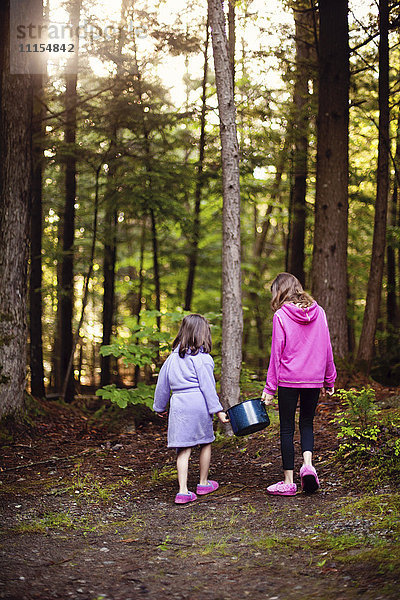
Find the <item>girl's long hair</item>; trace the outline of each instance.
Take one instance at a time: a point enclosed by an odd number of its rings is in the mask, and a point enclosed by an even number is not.
[[[271,285],[272,298],[271,303],[271,308],[275,311],[279,309],[285,303],[291,302],[298,305],[303,308],[310,306],[315,300],[306,292],[304,290],[298,279],[294,275],[284,272],[277,275]]]
[[[190,314],[183,319],[178,333],[172,345],[173,351],[179,344],[179,355],[182,359],[187,352],[192,355],[196,355],[201,351],[205,353],[210,353],[212,348],[212,344],[210,326],[206,318],[199,314]]]

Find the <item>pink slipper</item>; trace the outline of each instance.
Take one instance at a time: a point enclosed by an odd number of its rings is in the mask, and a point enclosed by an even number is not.
[[[282,481],[268,487],[267,492],[272,495],[291,496],[295,495],[297,491],[297,486],[295,483],[289,484],[291,483],[285,483]]]
[[[302,489],[305,493],[312,493],[316,491],[320,486],[319,481],[316,470],[313,465],[303,465],[300,470],[301,485]]]
[[[191,502],[197,499],[197,497],[195,493],[189,491],[188,494],[182,494],[180,493],[176,494],[175,501],[176,504],[184,504],[190,502]]]
[[[197,487],[196,491],[198,495],[204,495],[212,492],[218,489],[219,485],[216,481],[210,480],[209,480],[208,484],[203,486],[198,484]]]

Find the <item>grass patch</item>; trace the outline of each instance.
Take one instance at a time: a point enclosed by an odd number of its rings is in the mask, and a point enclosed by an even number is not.
[[[197,554],[204,556],[211,555],[215,555],[219,554],[220,555],[225,556],[232,553],[231,549],[228,545],[227,540],[222,538],[215,541],[210,541],[206,545],[197,547]]]
[[[344,534],[336,536],[331,535],[319,536],[317,540],[308,540],[308,549],[311,549],[313,554],[313,561],[316,561],[317,566],[322,567],[328,562],[336,562],[348,566],[365,574],[366,572],[372,575],[378,574],[393,577],[397,579],[400,575],[400,549],[399,545],[391,541],[384,540],[381,538],[369,536],[362,536],[355,534]]]
[[[62,512],[58,513],[50,512],[45,514],[40,518],[20,522],[12,531],[23,534],[30,533],[45,533],[50,530],[81,529],[87,527],[89,521],[89,517],[73,517],[69,512]]]
[[[50,512],[45,514],[41,517],[28,520],[20,521],[17,526],[10,530],[14,533],[26,534],[31,533],[46,533],[51,530],[71,530],[80,531],[85,536],[89,533],[101,530],[114,529],[117,534],[118,528],[131,525],[140,530],[144,525],[142,520],[134,514],[128,519],[121,521],[115,521],[107,523],[100,521],[96,521],[91,517],[87,515],[79,516],[72,515],[68,512],[62,512],[58,513]]]
[[[267,551],[277,547],[278,546],[287,546],[287,541],[283,539],[279,538],[275,536],[269,536],[263,535],[259,537],[254,539],[253,540],[252,545],[256,548],[263,551]]]
[[[175,467],[164,466],[161,470],[154,468],[151,475],[151,482],[158,482],[175,481],[177,478],[177,471]]]
[[[356,515],[371,520],[371,529],[381,532],[385,532],[387,536],[398,540],[400,536],[400,493],[395,493],[391,494],[379,494],[363,496],[362,498],[355,501],[351,501],[339,509],[339,513],[345,515]]]
[[[85,500],[90,503],[107,502],[111,502],[114,492],[124,487],[128,487],[132,485],[132,480],[128,478],[122,478],[117,483],[107,484],[104,481],[89,473],[83,475],[80,470],[80,462],[76,467],[76,471],[71,480],[70,484],[55,490],[53,495],[59,495],[67,493],[79,500]]]

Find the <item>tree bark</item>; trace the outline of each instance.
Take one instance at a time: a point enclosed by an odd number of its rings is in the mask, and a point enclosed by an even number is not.
[[[109,345],[111,341],[113,322],[115,298],[115,276],[116,254],[116,240],[117,214],[114,207],[112,192],[107,201],[105,220],[106,231],[105,234],[104,251],[103,274],[104,278],[103,293],[103,328],[102,345]],[[101,356],[101,387],[111,384],[111,356]]]
[[[111,341],[115,310],[115,272],[117,252],[117,233],[118,217],[115,205],[116,199],[115,192],[116,164],[119,128],[119,111],[115,105],[113,113],[114,117],[111,124],[110,139],[110,149],[113,153],[109,164],[108,181],[108,191],[106,199],[103,274],[104,279],[103,294],[103,330],[102,345],[109,345]],[[122,65],[122,53],[125,37],[124,33],[125,29],[127,4],[126,0],[122,0],[121,5],[119,34],[118,36],[114,62],[116,66],[116,85],[113,91],[113,100],[116,105],[122,90],[119,85]],[[115,357],[107,356],[101,356],[100,360],[101,366],[101,386],[109,385],[111,381],[111,364]]]
[[[146,218],[143,218],[141,231],[140,248],[139,277],[139,287],[137,296],[137,300],[135,310],[135,315],[138,326],[140,322],[140,318],[142,307],[142,300],[144,280],[144,274],[143,270],[144,266],[144,256],[146,240]],[[133,387],[137,386],[140,378],[140,367],[137,365],[135,365],[134,372]],[[139,339],[136,337],[136,343],[139,343]]]
[[[239,386],[242,356],[242,342],[243,320],[241,298],[240,208],[239,161],[239,151],[238,147],[232,71],[230,67],[228,44],[225,29],[225,19],[221,0],[208,0],[209,14],[211,28],[220,124],[220,133],[222,157],[223,210],[222,287],[222,347],[221,400],[225,407],[238,403],[240,392]]]
[[[67,375],[69,362],[73,346],[74,279],[74,249],[75,227],[76,177],[76,154],[75,156],[77,105],[77,51],[67,68],[65,100],[65,140],[66,146],[65,169],[65,199],[63,219],[61,280],[61,286],[59,298],[60,308],[60,347],[61,355],[60,360],[61,378],[65,392],[64,398],[66,402],[72,402],[74,397],[74,373],[72,368],[66,387],[64,383]],[[81,0],[74,0],[71,5],[71,22],[74,29],[78,28],[80,17]]]
[[[31,132],[32,122],[32,85],[30,75],[10,75],[10,1],[6,0],[0,3],[0,71],[1,75],[0,92],[0,282],[0,417],[17,413],[23,406],[26,379],[27,297],[27,267],[29,251],[29,208],[32,171]]]
[[[159,262],[159,255],[158,242],[157,229],[155,215],[154,210],[150,208],[152,242],[153,256],[153,270],[154,274],[155,296],[155,307],[157,311],[161,311],[161,287],[160,283]],[[157,315],[156,319],[157,327],[160,331],[161,325],[161,317]]]
[[[209,27],[209,23],[207,19],[206,30],[206,38],[204,50],[204,61],[202,91],[202,103],[200,123],[199,158],[197,166],[197,173],[195,193],[194,215],[193,224],[193,234],[191,248],[189,256],[189,261],[188,276],[186,286],[184,310],[190,311],[192,303],[195,276],[198,258],[198,246],[200,234],[200,216],[202,192],[204,181],[203,167],[204,167],[205,144],[206,104],[207,99],[206,92],[207,85],[208,65]]]
[[[229,55],[229,60],[232,75],[233,91],[235,86],[235,53],[236,39],[235,20],[235,16],[236,0],[228,0],[228,33]]]
[[[51,379],[52,383],[51,386],[53,390],[58,392],[62,388],[63,382],[61,379],[61,353],[60,349],[61,341],[61,304],[60,300],[61,280],[61,272],[62,260],[57,260],[56,277],[57,282],[56,289],[56,306],[57,304],[56,321],[52,349],[52,372]],[[63,213],[61,212],[57,226],[57,233],[58,247],[61,248],[62,243],[63,221]]]
[[[312,286],[313,294],[317,301],[325,308],[330,328],[333,349],[336,356],[342,358],[348,354],[347,307],[347,249],[348,227],[348,133],[349,111],[349,54],[348,37],[348,0],[320,0],[319,5],[320,26],[319,45],[319,99],[317,133],[317,177],[316,186]]]
[[[43,358],[42,331],[42,233],[43,229],[42,214],[42,182],[43,160],[43,139],[44,135],[43,118],[45,112],[43,108],[43,75],[36,74],[32,76],[33,94],[33,119],[32,126],[33,148],[32,164],[31,221],[30,275],[29,282],[29,315],[30,351],[31,394],[36,397],[45,397]]]
[[[386,300],[387,312],[387,321],[389,333],[389,344],[391,345],[393,341],[393,335],[399,327],[397,296],[396,271],[396,263],[395,248],[392,243],[388,240],[387,251],[387,296]],[[393,189],[388,218],[388,225],[392,228],[397,225],[398,201],[398,185],[397,178],[395,175],[393,183]],[[400,112],[399,110],[397,126],[395,162],[399,171],[400,169]]]
[[[374,341],[380,305],[386,241],[386,233],[389,180],[389,150],[390,146],[389,137],[389,46],[388,41],[389,17],[388,0],[379,0],[379,18],[380,28],[379,51],[379,130],[378,149],[377,182],[373,242],[365,310],[357,357],[358,366],[368,372],[371,366],[374,352]]]
[[[143,95],[141,75],[137,58],[136,46],[135,48],[135,63],[137,76],[138,90],[138,98],[140,102],[141,111],[142,129],[144,140],[144,147],[145,151],[144,160],[144,164],[148,175],[147,182],[150,204],[153,200],[153,167],[152,162],[153,160],[150,142],[149,128],[144,109]],[[153,269],[155,293],[155,307],[158,312],[161,308],[161,286],[159,264],[159,252],[156,217],[156,213],[151,203],[148,212],[150,216],[152,248],[153,252]],[[157,329],[161,330],[161,316],[156,316]],[[154,344],[157,348],[157,361],[159,360],[158,341]]]
[[[309,93],[308,84],[311,77],[310,64],[310,52],[312,29],[312,13],[309,9],[309,2],[304,0],[302,2],[293,4],[295,23],[296,57],[295,80],[293,98],[293,117],[294,161],[294,178],[289,243],[289,253],[288,270],[299,279],[303,286],[305,286],[305,273],[304,269],[305,249],[306,214],[306,192],[307,188],[309,119],[308,115],[309,103]]]

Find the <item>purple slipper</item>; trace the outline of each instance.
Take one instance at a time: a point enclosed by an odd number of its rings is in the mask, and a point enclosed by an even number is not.
[[[210,480],[209,481],[207,485],[202,485],[198,484],[197,487],[196,491],[198,495],[204,495],[212,492],[218,489],[219,485],[216,481]]]
[[[312,465],[303,465],[300,470],[301,485],[302,489],[305,493],[312,493],[316,491],[320,486],[319,481],[316,470]]]
[[[267,493],[273,495],[288,496],[292,496],[296,495],[297,487],[295,483],[285,483],[282,481],[267,487]]]
[[[176,504],[184,504],[193,501],[197,499],[197,497],[195,493],[189,491],[188,494],[182,494],[180,493],[176,494],[175,501]]]

